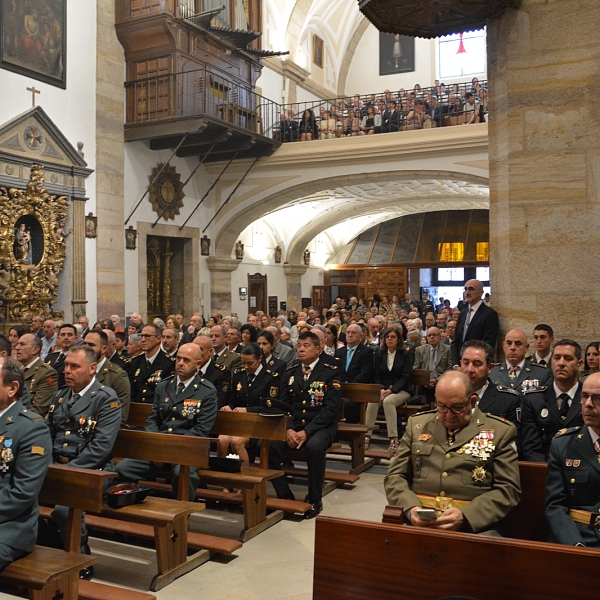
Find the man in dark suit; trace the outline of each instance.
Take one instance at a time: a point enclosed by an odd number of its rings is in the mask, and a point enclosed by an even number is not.
[[[390,98],[387,102],[387,109],[383,113],[381,126],[375,128],[375,133],[395,132],[399,131],[400,121],[400,115],[396,108],[396,101]]]
[[[155,390],[160,381],[171,376],[174,369],[174,361],[167,356],[160,348],[160,341],[162,333],[161,329],[152,323],[143,327],[141,335],[141,346],[144,353],[132,359],[129,373],[131,385],[131,402],[153,402]]]
[[[441,335],[438,327],[430,326],[427,330],[427,344],[415,348],[413,369],[424,370],[430,370],[430,384],[422,386],[424,394],[429,402],[435,401],[435,387],[438,379],[447,371],[451,369],[450,349],[447,345],[441,344]]]
[[[197,345],[200,349],[200,359],[198,373],[200,377],[205,379],[214,385],[217,391],[218,406],[223,406],[226,402],[231,382],[231,371],[224,365],[215,363],[211,339],[207,336],[201,335],[196,337],[193,343]]]
[[[77,332],[75,328],[72,324],[63,324],[59,329],[57,340],[57,344],[60,349],[47,355],[45,362],[51,366],[57,373],[58,377],[58,388],[65,387],[64,370],[64,366],[66,354],[69,348],[73,347],[77,341]]]
[[[496,385],[489,377],[494,365],[494,350],[488,343],[478,340],[470,340],[463,344],[460,370],[469,377],[474,391],[479,396],[478,406],[482,412],[489,413],[502,417],[510,421],[517,427],[518,432],[520,428],[520,403],[521,397],[517,391],[501,385]]]
[[[339,370],[336,366],[326,363],[318,335],[309,331],[301,334],[298,340],[297,351],[299,361],[287,371],[281,383],[280,397],[283,402],[290,405],[292,416],[288,421],[287,442],[274,441],[269,443],[269,468],[280,469],[280,454],[287,450],[304,448],[308,467],[308,492],[307,500],[312,506],[304,515],[307,520],[315,517],[323,510],[322,493],[326,462],[326,451],[333,441],[337,428],[337,418],[341,396],[341,386],[339,380]],[[285,476],[271,480],[279,498],[294,499]]]
[[[558,433],[552,441],[548,463],[548,472],[546,486],[545,514],[551,531],[551,541],[572,546],[582,546],[600,548],[600,532],[598,526],[600,483],[600,448],[598,440],[600,433],[600,373],[594,373],[587,377],[583,384],[581,396],[584,426],[571,428]]]
[[[362,330],[360,326],[356,324],[352,324],[347,327],[346,334],[346,346],[337,349],[335,355],[339,360],[339,365],[341,370],[340,379],[341,383],[373,383],[374,367],[374,362],[373,349],[361,343],[362,334]],[[352,423],[358,423],[360,416],[360,406],[358,403],[348,402],[344,407],[344,414],[347,422]]]
[[[529,347],[526,333],[519,329],[513,329],[507,333],[503,342],[503,348],[506,361],[495,366],[490,377],[497,385],[511,388],[519,392],[529,389],[533,389],[541,386],[545,387],[552,384],[552,375],[551,370],[526,360],[526,354]]]
[[[578,380],[579,370],[582,364],[582,350],[578,343],[569,339],[561,339],[554,345],[551,366],[554,378],[553,384],[538,391],[526,391],[523,398],[521,436],[524,460],[538,462],[548,461],[551,442],[557,432],[565,428],[583,425],[582,410],[580,402],[582,385]]]
[[[499,330],[499,324],[498,315],[495,310],[484,304],[482,300],[483,292],[483,284],[478,280],[474,279],[466,282],[464,290],[464,298],[467,308],[459,314],[455,337],[451,345],[452,361],[453,366],[460,365],[460,360],[462,344],[467,341],[477,339],[487,342],[491,347],[495,349]]]
[[[0,496],[3,500],[0,504],[0,571],[13,561],[31,552],[36,544],[39,510],[37,501],[52,455],[52,443],[49,431],[42,417],[36,413],[23,407],[20,401],[24,385],[24,374],[22,366],[14,359],[2,356],[0,360],[0,465]]]
[[[437,99],[433,96],[430,101],[430,108],[425,112],[435,124],[435,126],[440,127],[442,126],[442,122],[443,116],[441,107],[437,103]],[[440,302],[443,300],[440,298]]]

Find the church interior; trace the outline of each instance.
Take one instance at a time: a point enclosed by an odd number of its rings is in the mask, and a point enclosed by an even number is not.
[[[0,105],[0,302],[4,332],[38,314],[69,324],[86,315],[91,324],[118,314],[124,324],[137,312],[146,324],[173,314],[234,315],[244,324],[249,313],[329,308],[338,297],[370,300],[374,295],[448,298],[455,307],[468,280],[480,280],[499,316],[501,333],[517,326],[530,333],[538,322],[552,323],[556,338],[573,338],[583,345],[600,338],[600,326],[589,315],[600,273],[595,225],[600,217],[600,131],[598,59],[600,4],[578,0],[494,0],[484,16],[464,0],[450,0],[446,23],[428,2],[327,0],[3,0],[0,4],[0,79],[7,98]],[[183,597],[308,600],[313,597],[314,522],[290,516],[243,545],[234,555],[220,555],[154,593],[157,599]],[[99,581],[147,592],[155,561],[149,548],[99,536],[91,541]],[[382,482],[389,463],[385,460],[361,474],[359,482],[336,488],[324,497],[324,515],[380,522],[386,500]],[[239,507],[226,511],[211,507],[192,518],[190,528],[236,539],[243,517]],[[391,99],[399,114],[396,128],[377,131],[374,105],[383,112]],[[413,25],[392,23],[408,3],[425,5]],[[347,463],[328,460],[328,469],[347,472]],[[426,103],[435,112],[420,117],[419,106]],[[2,599],[16,594],[0,588]],[[475,95],[476,112],[467,97]]]

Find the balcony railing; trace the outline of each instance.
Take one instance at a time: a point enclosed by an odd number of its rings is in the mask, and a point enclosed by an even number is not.
[[[206,68],[193,71],[161,75],[125,82],[127,103],[126,124],[156,123],[186,117],[195,117],[206,115],[271,138],[274,128],[278,128],[281,109],[280,105],[256,93],[249,87],[241,85],[225,78]]]

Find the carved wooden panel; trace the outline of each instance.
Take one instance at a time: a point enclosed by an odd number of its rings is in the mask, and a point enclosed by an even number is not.
[[[408,270],[405,268],[393,268],[387,269],[383,268],[377,269],[370,269],[366,268],[366,294],[367,298],[376,293],[382,296],[387,295],[390,299],[392,295],[404,296],[408,288]]]

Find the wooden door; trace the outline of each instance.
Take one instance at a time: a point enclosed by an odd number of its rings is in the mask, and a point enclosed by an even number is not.
[[[267,313],[268,309],[267,298],[267,276],[256,273],[252,275],[248,274],[248,288],[249,292],[248,301],[248,313],[254,313],[259,310]]]
[[[324,308],[328,308],[332,305],[331,298],[331,291],[330,286],[313,286],[312,291],[312,305],[320,310],[320,309]]]

